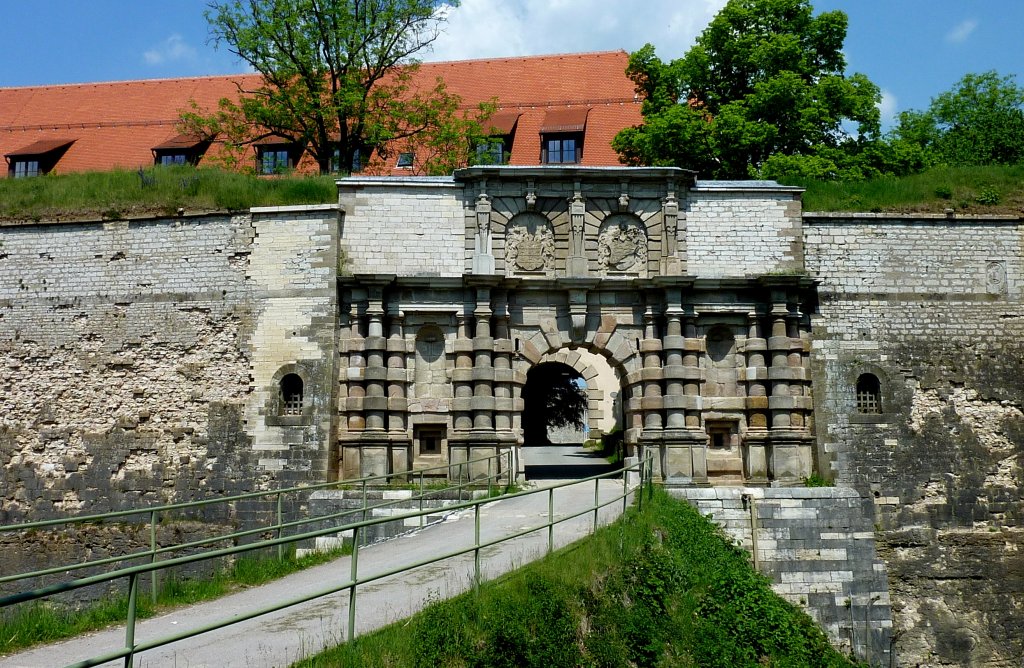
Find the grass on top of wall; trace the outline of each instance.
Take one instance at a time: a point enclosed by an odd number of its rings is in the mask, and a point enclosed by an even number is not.
[[[950,209],[957,214],[991,214],[1024,215],[1024,165],[1013,166],[957,167],[936,167],[922,173],[903,177],[884,177],[856,182],[817,181],[796,179],[784,180],[787,185],[796,185],[806,188],[803,199],[803,211],[846,212],[943,213]]]
[[[830,645],[824,632],[802,611],[773,593],[766,578],[751,569],[747,554],[726,539],[718,528],[692,507],[658,490],[642,511],[631,510],[623,519],[555,554],[482,586],[478,595],[470,592],[446,601],[435,601],[415,616],[296,664],[301,667],[524,668],[663,666],[730,668],[851,666],[850,662]]]
[[[21,220],[117,219],[127,216],[174,215],[180,207],[188,211],[225,210],[243,210],[250,207],[337,202],[336,176],[302,176],[260,177],[210,168],[194,168],[190,166],[167,166],[138,170],[118,170],[45,176],[19,179],[0,179],[0,219]]]

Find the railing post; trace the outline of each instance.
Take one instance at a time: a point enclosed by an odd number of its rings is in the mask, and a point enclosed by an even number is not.
[[[362,509],[361,514],[361,518],[364,523],[367,519],[367,483],[365,479],[362,482],[362,499],[361,503]],[[354,536],[358,534],[357,531]]]
[[[487,472],[487,484],[488,482],[487,496],[490,497],[492,492],[492,468],[493,458],[489,457],[487,460],[488,469]]]
[[[637,496],[638,510],[642,512],[643,508],[643,501],[647,463],[646,458],[642,458],[637,462],[638,470],[638,484],[634,492]]]
[[[359,535],[361,526],[353,529],[353,544],[350,565],[350,570],[351,586],[349,592],[348,621],[348,629],[346,638],[346,642],[350,644],[354,641],[356,617],[356,596],[358,572]]]
[[[548,511],[548,554],[553,553],[553,539],[554,523],[553,519],[554,511],[554,487],[549,488]]]
[[[154,508],[150,515],[150,563],[154,564],[156,560],[156,528],[157,512]],[[151,594],[151,602],[155,604],[158,596],[158,573],[155,569],[150,572]]]
[[[129,577],[129,594],[125,636],[125,649],[129,653],[125,656],[124,663],[125,668],[132,668],[134,657],[136,612],[137,604],[138,580],[138,573],[132,573]]]
[[[598,518],[600,505],[599,486],[600,478],[595,478],[594,499],[593,529],[592,533],[596,533],[598,526]]]
[[[480,512],[481,502],[478,501],[474,506],[475,512],[475,545],[474,553],[475,569],[474,592],[478,594],[480,585],[481,577],[480,550]]]
[[[276,494],[276,518],[277,526],[276,537],[280,540],[283,534],[283,520],[282,497],[281,493],[279,490]],[[282,543],[279,543],[277,547],[278,556],[278,560],[282,561],[284,557],[284,547]]]
[[[419,520],[419,525],[421,529],[425,522],[423,512],[423,503],[425,491],[424,490],[424,475],[422,469],[419,473],[419,513],[420,511]]]

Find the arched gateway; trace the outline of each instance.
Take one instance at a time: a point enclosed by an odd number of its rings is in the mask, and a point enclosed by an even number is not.
[[[812,472],[812,404],[808,364],[813,283],[803,276],[797,191],[771,183],[697,185],[689,172],[672,169],[494,168],[461,169],[452,180],[347,178],[340,182],[344,254],[358,262],[339,278],[340,314],[335,455],[343,478],[464,459],[551,439],[550,386],[583,380],[586,430],[592,438],[620,430],[628,452],[656,451],[660,477],[680,484],[795,483]],[[375,263],[359,265],[358,258],[373,255]]]

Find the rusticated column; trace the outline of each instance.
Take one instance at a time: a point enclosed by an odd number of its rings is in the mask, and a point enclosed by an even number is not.
[[[513,384],[512,357],[514,353],[514,342],[510,339],[509,322],[509,315],[506,301],[502,299],[497,305],[494,315],[495,327],[494,358],[493,362],[494,370],[494,389],[495,405],[494,426],[496,431],[512,433],[512,416],[514,409],[512,388]]]
[[[746,409],[747,429],[744,444],[744,475],[747,483],[756,485],[768,483],[768,414],[769,400],[767,394],[768,369],[766,357],[768,342],[764,337],[762,322],[757,312],[749,312],[748,317],[748,335],[745,342],[746,368],[745,377],[747,385]]]
[[[404,314],[398,312],[390,318],[390,329],[387,344],[388,417],[388,430],[394,433],[395,438],[405,438],[407,430],[407,390],[408,376],[406,370],[406,362],[407,348],[404,336]]]
[[[489,290],[481,288],[477,292],[477,305],[474,313],[476,328],[475,335],[472,341],[474,354],[473,381],[473,430],[489,431],[493,430],[494,396],[493,391],[494,371],[492,365],[492,354],[494,347],[494,341],[490,329],[490,320],[492,313],[489,302]]]
[[[768,370],[771,393],[769,399],[770,425],[770,438],[769,475],[775,481],[782,484],[796,484],[809,473],[809,445],[804,425],[804,409],[809,406],[809,397],[802,396],[806,377],[803,360],[804,342],[799,336],[799,315],[791,311],[788,305],[791,296],[777,289],[773,297],[773,307],[770,314],[772,335],[768,341],[768,349],[771,356],[771,365]]]
[[[769,403],[772,430],[790,430],[790,420],[791,396],[789,390],[789,362],[790,342],[787,325],[788,310],[785,304],[775,303],[770,314],[771,326],[771,335],[768,341],[768,350],[771,357],[769,376],[771,387],[771,396]]]
[[[702,351],[702,340],[698,337],[695,317],[691,315],[685,318],[684,325],[684,346],[683,364],[685,371],[684,394],[688,399],[686,404],[685,423],[686,427],[691,430],[698,430],[702,427],[699,407],[700,385],[701,376],[700,371],[700,355]]]
[[[473,345],[468,333],[467,315],[460,312],[457,316],[457,334],[453,344],[455,359],[455,368],[453,372],[454,399],[453,404],[453,427],[456,432],[467,432],[472,429],[472,406],[473,388],[472,379],[473,359],[472,355]]]
[[[643,395],[642,408],[644,415],[644,424],[645,436],[654,436],[653,432],[660,431],[663,427],[663,413],[664,405],[662,391],[662,368],[661,359],[662,343],[657,337],[653,311],[649,307],[644,317],[645,337],[640,344],[640,350],[643,362],[642,380],[643,384]]]
[[[686,374],[683,359],[684,338],[682,334],[682,322],[681,312],[677,310],[670,310],[667,315],[666,326],[666,334],[663,341],[665,364],[663,370],[665,385],[664,399],[665,409],[665,429],[686,429],[685,417],[684,382]]]
[[[387,403],[386,391],[387,373],[385,362],[387,342],[383,334],[383,319],[384,313],[382,291],[379,287],[372,290],[367,311],[367,336],[364,342],[366,354],[366,366],[364,373],[366,392],[364,403],[366,414],[366,431],[386,430]]]
[[[763,330],[760,318],[756,312],[750,312],[748,316],[748,335],[745,342],[747,394],[747,423],[749,431],[766,431],[768,427],[768,408],[767,387],[768,371],[766,359],[768,343],[763,334]]]
[[[348,340],[349,359],[346,407],[346,411],[348,415],[348,429],[352,432],[361,432],[365,427],[365,419],[363,401],[365,394],[365,388],[362,381],[363,373],[366,364],[364,350],[364,339],[360,325],[359,305],[354,299],[350,311],[350,336]],[[354,475],[358,477],[358,472]]]

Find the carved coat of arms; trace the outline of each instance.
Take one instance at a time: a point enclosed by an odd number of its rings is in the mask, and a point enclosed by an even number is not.
[[[532,233],[527,226],[516,225],[508,228],[505,238],[506,273],[511,274],[516,271],[525,272],[548,272],[554,270],[555,252],[555,245],[553,231],[547,225],[538,225]]]
[[[605,227],[600,233],[598,239],[598,264],[603,272],[643,272],[647,262],[647,235],[639,224],[630,222],[621,222]]]

